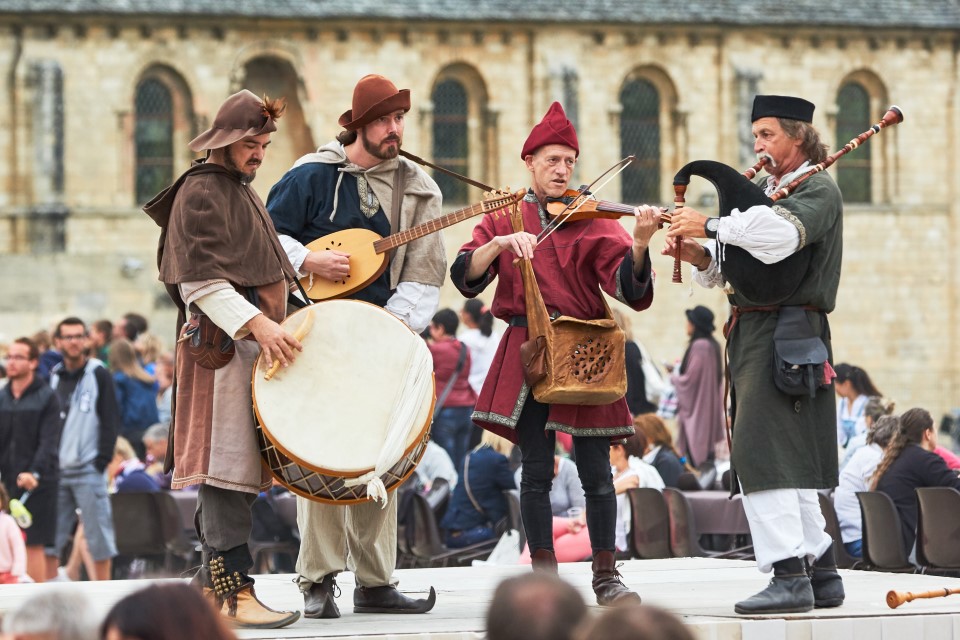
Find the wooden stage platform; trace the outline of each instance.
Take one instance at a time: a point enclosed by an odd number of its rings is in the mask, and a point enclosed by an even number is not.
[[[887,608],[884,597],[889,589],[919,592],[943,587],[960,588],[960,579],[857,571],[843,571],[847,597],[843,607],[798,614],[750,618],[733,613],[733,604],[763,588],[768,580],[751,562],[692,558],[625,562],[620,569],[628,585],[640,593],[645,603],[663,607],[682,617],[699,640],[960,640],[960,595],[910,602],[894,610]],[[484,638],[484,615],[498,581],[530,568],[522,567],[484,566],[465,568],[398,570],[399,589],[412,594],[434,586],[439,594],[435,610],[425,615],[354,614],[352,610],[353,574],[342,574],[339,583],[342,593],[338,601],[343,617],[337,620],[300,620],[289,628],[271,631],[238,631],[240,639],[318,638],[362,638],[366,640],[471,640]],[[145,581],[119,581],[115,582],[0,586],[0,611],[8,611],[43,588],[81,589],[104,614],[119,598],[143,585]],[[281,609],[302,609],[302,598],[289,575],[265,575],[257,578],[258,595],[269,605]],[[561,564],[560,575],[577,587],[589,604],[593,604],[589,563]],[[593,605],[592,614],[602,610]]]

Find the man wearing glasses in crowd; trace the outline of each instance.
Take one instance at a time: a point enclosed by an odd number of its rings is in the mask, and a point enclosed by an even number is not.
[[[89,339],[86,325],[79,318],[69,317],[59,323],[53,337],[64,359],[51,372],[50,383],[60,401],[62,429],[59,452],[60,462],[60,482],[58,494],[56,544],[58,553],[62,551],[76,523],[78,508],[87,545],[95,564],[95,580],[110,580],[112,559],[117,553],[111,508],[104,471],[111,458],[121,420],[112,378],[102,362],[87,356]]]

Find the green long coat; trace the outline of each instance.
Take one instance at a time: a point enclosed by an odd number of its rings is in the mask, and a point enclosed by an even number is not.
[[[817,390],[816,398],[788,396],[777,389],[773,381],[773,336],[778,316],[776,311],[743,313],[727,338],[734,413],[732,448],[732,465],[744,492],[788,488],[827,489],[838,485],[838,460],[834,387]],[[815,332],[821,335],[833,360],[827,315],[835,305],[840,276],[842,251],[842,198],[836,183],[827,173],[821,172],[809,178],[792,195],[777,202],[773,209],[798,227],[802,247],[809,247],[813,257],[797,291],[782,304],[816,307],[824,312],[808,311],[807,315]],[[745,307],[758,306],[735,291],[728,296],[731,305]]]

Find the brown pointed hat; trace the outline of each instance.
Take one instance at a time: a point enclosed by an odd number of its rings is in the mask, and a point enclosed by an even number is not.
[[[195,152],[223,148],[244,138],[277,131],[275,120],[281,116],[283,111],[283,101],[272,101],[269,106],[249,90],[242,90],[230,96],[223,104],[218,111],[213,124],[208,130],[200,134],[189,143],[189,148]]]
[[[551,144],[563,145],[573,149],[579,156],[579,147],[577,135],[574,127],[567,117],[559,102],[553,102],[542,120],[532,130],[525,142],[521,151],[521,159],[525,159],[527,155],[531,155],[541,147]]]
[[[349,131],[355,131],[360,128],[378,118],[398,110],[409,111],[410,107],[410,93],[408,89],[398,90],[395,84],[383,76],[374,74],[370,74],[360,79],[354,90],[351,109],[343,113],[339,119],[339,125]]]

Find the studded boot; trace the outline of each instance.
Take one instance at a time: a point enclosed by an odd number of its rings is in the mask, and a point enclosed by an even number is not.
[[[798,558],[788,558],[773,563],[774,576],[764,590],[736,604],[735,611],[740,614],[800,613],[814,609],[814,592],[802,560]]]
[[[558,574],[558,566],[556,557],[554,551],[547,549],[536,549],[531,556],[531,563],[534,571],[547,573]]]
[[[810,566],[808,571],[813,591],[815,608],[830,608],[840,606],[846,597],[842,579],[837,570],[834,551],[832,543],[828,550]]]
[[[622,581],[622,577],[615,565],[615,558],[613,552],[605,550],[594,553],[592,568],[593,574],[592,586],[596,596],[597,603],[602,606],[617,606],[623,604],[639,604],[641,600],[640,596],[626,587]]]
[[[217,556],[210,560],[209,571],[213,586],[215,608],[233,625],[241,628],[272,629],[284,627],[296,621],[300,616],[300,612],[276,611],[266,606],[257,598],[254,588],[254,580],[246,574],[236,570],[231,571],[226,565],[223,556]]]

